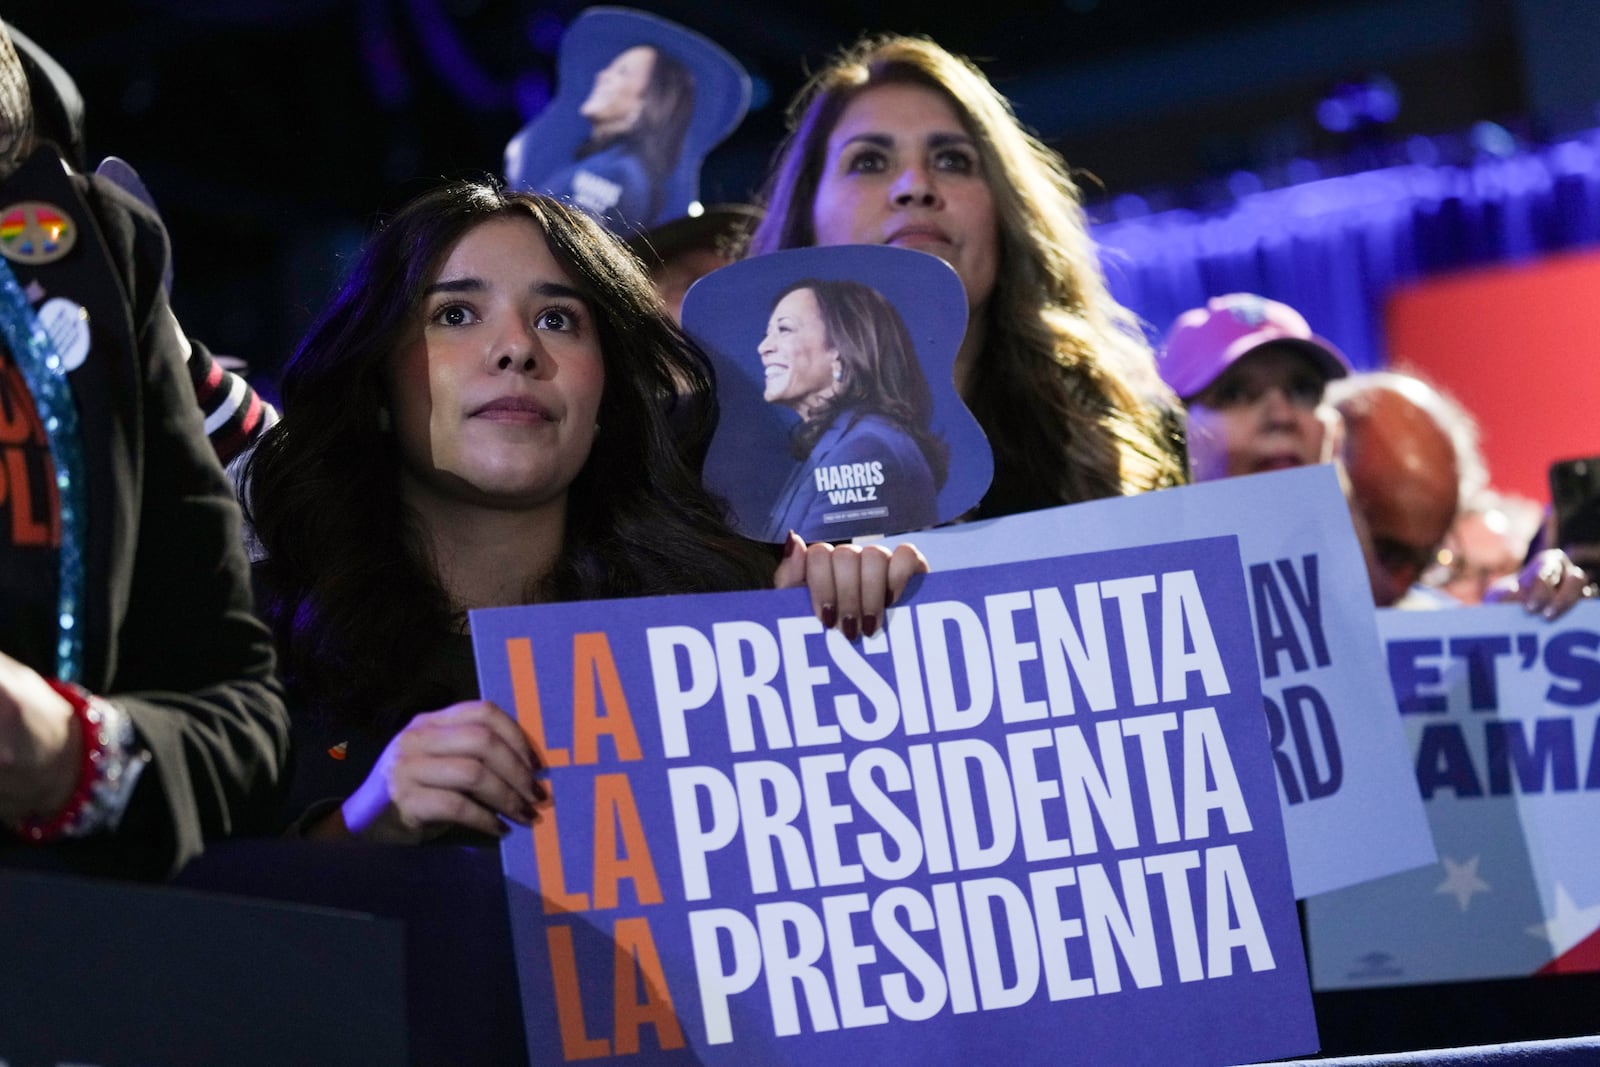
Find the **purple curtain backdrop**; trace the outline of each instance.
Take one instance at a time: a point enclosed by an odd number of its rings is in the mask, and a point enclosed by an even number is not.
[[[1600,245],[1600,129],[1556,144],[1457,165],[1410,163],[1246,194],[1218,211],[1173,210],[1136,216],[1136,199],[1114,203],[1124,218],[1094,226],[1113,293],[1143,319],[1156,344],[1176,316],[1218,294],[1246,290],[1284,301],[1302,312],[1316,331],[1340,346],[1359,370],[1385,364],[1383,313],[1386,297],[1396,287],[1421,278],[1473,266],[1530,259],[1561,250]]]

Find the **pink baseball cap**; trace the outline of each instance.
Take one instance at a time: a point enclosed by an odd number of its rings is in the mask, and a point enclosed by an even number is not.
[[[1204,390],[1238,359],[1268,343],[1287,344],[1304,353],[1329,380],[1347,376],[1352,368],[1347,358],[1330,342],[1314,334],[1302,315],[1286,304],[1249,293],[1235,293],[1212,298],[1205,306],[1182,313],[1171,327],[1158,360],[1158,371],[1167,384],[1186,402]]]

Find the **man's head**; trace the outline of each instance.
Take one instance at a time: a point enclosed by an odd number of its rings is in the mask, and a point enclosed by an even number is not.
[[[1369,577],[1375,604],[1389,607],[1401,599],[1429,565],[1455,519],[1460,502],[1482,488],[1486,479],[1472,419],[1460,406],[1420,379],[1390,371],[1353,376],[1329,390],[1329,399],[1343,416],[1345,427],[1344,459],[1357,518],[1366,526]]]

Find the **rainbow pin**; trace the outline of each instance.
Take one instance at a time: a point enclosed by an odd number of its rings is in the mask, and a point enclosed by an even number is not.
[[[53,204],[41,201],[25,201],[0,209],[0,255],[13,262],[31,265],[47,264],[65,256],[76,243],[77,228],[70,217]]]

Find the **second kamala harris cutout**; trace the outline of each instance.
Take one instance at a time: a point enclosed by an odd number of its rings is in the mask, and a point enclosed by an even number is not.
[[[708,454],[704,477],[708,488],[728,502],[740,533],[753,539],[782,543],[791,529],[809,542],[908,532],[950,521],[974,507],[993,476],[993,456],[982,430],[953,387],[952,371],[966,323],[966,298],[960,279],[944,261],[922,252],[879,246],[836,246],[786,251],[745,260],[709,274],[690,289],[683,307],[684,328],[706,349],[716,368],[721,420]]]
[[[751,91],[748,75],[735,59],[712,41],[665,19],[624,8],[599,7],[585,10],[569,27],[560,46],[558,91],[549,106],[512,137],[505,150],[505,178],[512,187],[545,193],[577,204],[622,236],[686,215],[697,198],[700,169],[705,155],[737,126],[748,109]]]

